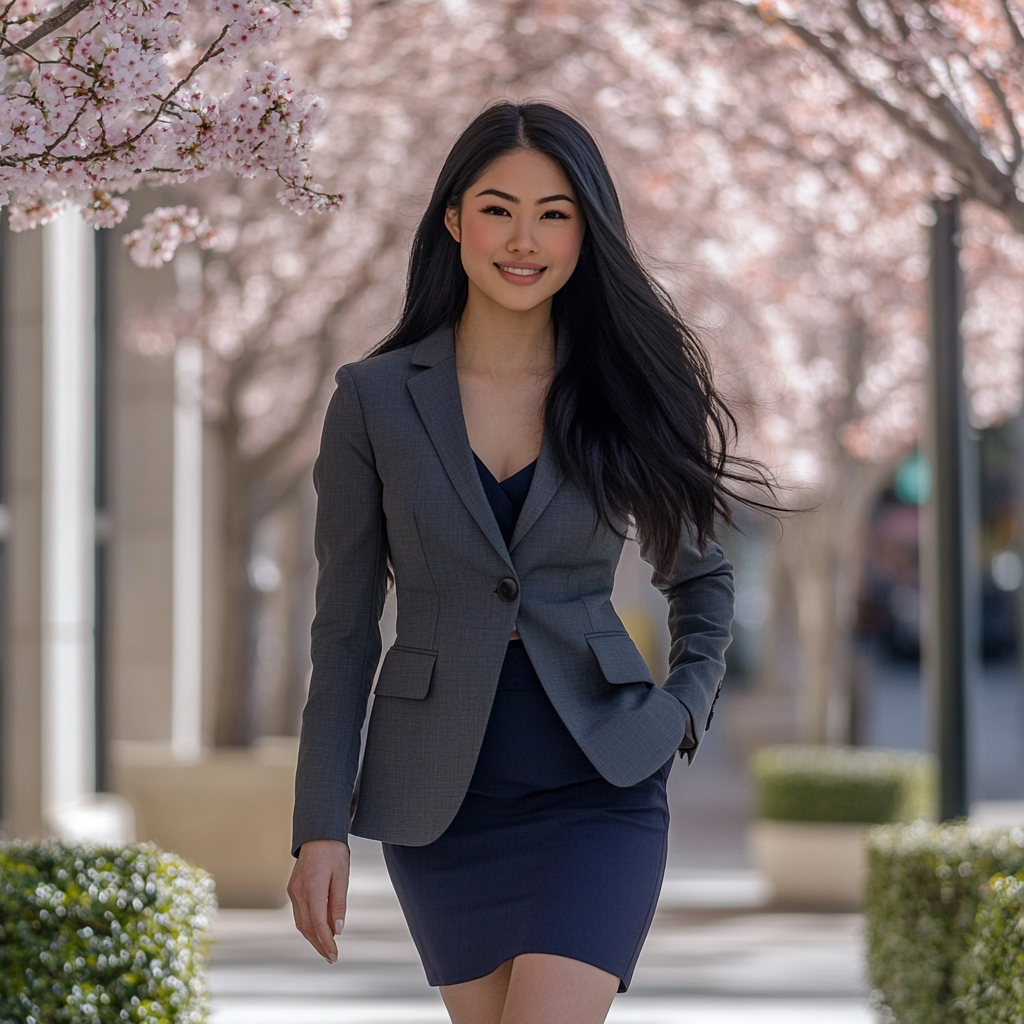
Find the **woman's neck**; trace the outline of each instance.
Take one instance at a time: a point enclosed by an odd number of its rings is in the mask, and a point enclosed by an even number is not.
[[[510,310],[492,301],[471,284],[466,306],[456,328],[456,359],[460,371],[482,376],[491,376],[507,380],[526,375],[548,375],[553,371],[555,359],[555,338],[551,315],[551,300],[525,311]]]

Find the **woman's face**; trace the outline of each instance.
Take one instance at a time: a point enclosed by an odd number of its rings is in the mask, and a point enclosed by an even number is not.
[[[548,300],[564,285],[576,268],[585,228],[574,190],[560,166],[550,158],[533,150],[518,150],[496,159],[464,194],[460,206],[446,211],[446,226],[460,246],[462,263],[471,283],[489,299],[510,310],[527,311]]]

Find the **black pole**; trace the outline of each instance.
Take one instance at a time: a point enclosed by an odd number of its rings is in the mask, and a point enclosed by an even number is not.
[[[935,223],[931,231],[929,400],[928,446],[932,477],[928,506],[928,531],[925,562],[928,616],[925,653],[930,687],[933,747],[939,760],[939,816],[944,821],[966,816],[968,809],[967,766],[966,690],[974,653],[974,588],[970,586],[974,519],[971,509],[976,497],[963,373],[963,355],[960,328],[963,294],[959,263],[959,199],[934,200]]]
[[[8,433],[6,417],[8,413],[7,376],[7,268],[6,250],[8,243],[8,210],[0,207],[0,514],[6,520],[8,455],[7,448]],[[8,552],[6,529],[0,529],[0,827],[5,820],[7,774],[6,753],[7,724],[4,714],[7,708],[6,682],[9,662],[8,643],[7,587],[8,581]]]

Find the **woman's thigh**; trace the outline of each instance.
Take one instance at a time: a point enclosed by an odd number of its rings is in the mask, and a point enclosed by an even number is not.
[[[440,991],[453,1024],[500,1024],[504,1008],[514,961],[508,960],[488,975],[465,983],[440,987]]]
[[[504,964],[486,977],[462,984],[442,987],[441,992],[453,1024],[603,1024],[618,988],[619,978],[582,961],[550,954],[523,954]]]
[[[501,1024],[603,1024],[619,985],[619,978],[592,965],[575,959],[549,954],[523,954],[514,959]]]

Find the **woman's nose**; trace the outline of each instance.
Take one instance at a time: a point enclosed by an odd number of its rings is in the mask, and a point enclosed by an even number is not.
[[[528,223],[524,222],[517,225],[512,237],[508,243],[508,248],[510,252],[515,252],[523,254],[536,252],[538,247],[532,233],[531,227]]]

